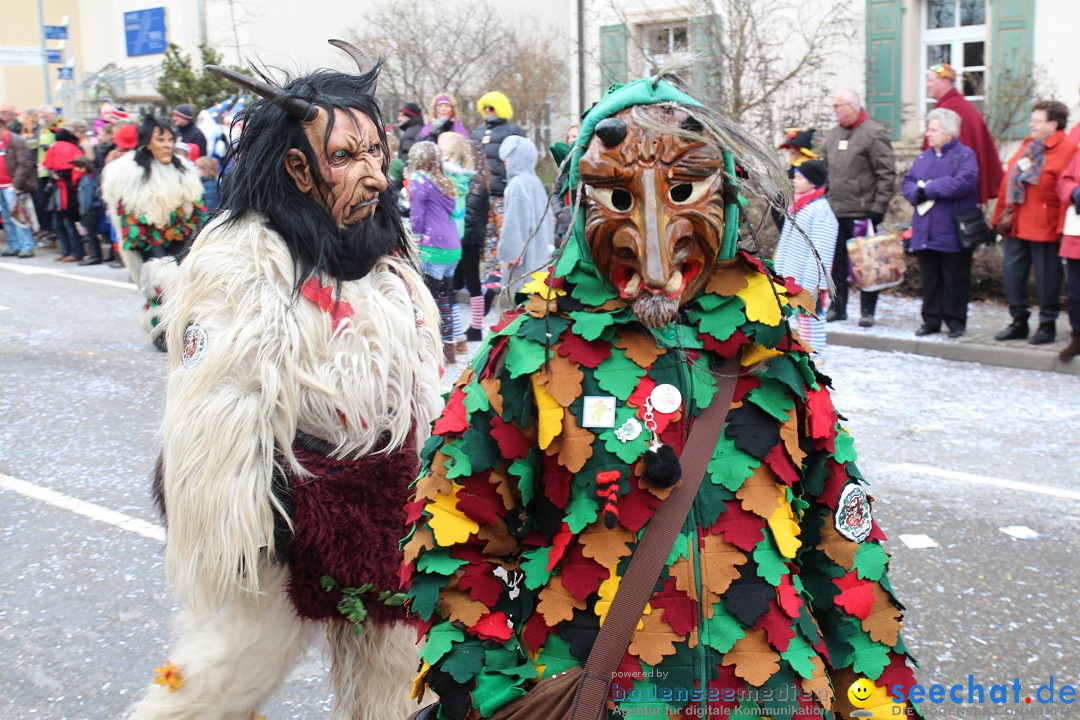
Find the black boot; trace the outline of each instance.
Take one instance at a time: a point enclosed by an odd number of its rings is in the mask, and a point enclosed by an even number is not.
[[[1075,357],[1080,354],[1080,331],[1074,330],[1071,333],[1071,339],[1069,344],[1060,352],[1058,357],[1062,361],[1066,362],[1070,361]]]
[[[84,240],[84,258],[78,264],[84,266],[101,264],[103,263],[99,237],[95,234],[90,234]]]
[[[1020,318],[1014,318],[1011,324],[1004,330],[995,335],[995,340],[999,341],[1003,341],[1019,339],[1027,339],[1029,332],[1027,317]]]
[[[1029,344],[1035,345],[1048,344],[1054,342],[1056,337],[1056,328],[1054,322],[1040,322],[1037,331],[1029,340]]]

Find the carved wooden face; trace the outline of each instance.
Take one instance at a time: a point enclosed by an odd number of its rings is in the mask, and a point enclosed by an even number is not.
[[[659,106],[641,106],[623,111],[599,123],[578,167],[589,201],[586,212],[585,236],[594,262],[647,327],[661,327],[674,319],[680,306],[699,294],[707,280],[706,273],[716,259],[724,231],[723,158],[719,148],[642,126],[635,118],[644,116],[653,123],[699,131],[702,125],[683,109]]]

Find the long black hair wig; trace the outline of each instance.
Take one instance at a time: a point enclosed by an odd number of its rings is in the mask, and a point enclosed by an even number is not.
[[[137,133],[137,144],[135,154],[135,162],[144,169],[144,178],[149,179],[153,165],[156,161],[148,147],[155,131],[159,129],[171,135],[175,141],[176,131],[168,121],[153,115],[147,115],[143,117]],[[186,168],[180,159],[174,154],[171,161],[172,165],[182,172],[187,172]]]
[[[324,69],[290,80],[280,87],[286,92],[276,100],[259,99],[247,106],[238,119],[243,121],[243,132],[226,157],[219,213],[224,215],[226,223],[235,222],[255,211],[264,215],[271,228],[282,236],[297,267],[296,290],[311,276],[322,273],[339,282],[364,277],[382,256],[399,249],[407,259],[412,255],[393,192],[381,192],[374,214],[349,227],[340,228],[327,210],[312,197],[300,192],[284,165],[288,153],[294,147],[304,154],[318,193],[325,194],[330,186],[321,174],[317,151],[310,144],[299,119],[281,107],[292,96],[322,108],[328,123],[324,137],[328,138],[335,122],[334,110],[358,111],[370,118],[376,127],[383,150],[382,171],[388,171],[388,151],[379,109],[368,89],[374,87],[381,62],[365,74],[351,75]]]

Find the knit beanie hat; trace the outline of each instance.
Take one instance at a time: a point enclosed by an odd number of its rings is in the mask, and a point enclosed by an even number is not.
[[[117,129],[114,134],[113,141],[118,148],[131,150],[135,148],[137,144],[137,127],[133,124],[126,124]]]
[[[422,111],[419,105],[414,102],[407,102],[402,104],[399,110],[399,114],[403,114],[412,117],[421,117]]]
[[[809,182],[816,187],[822,187],[825,183],[827,179],[827,170],[825,164],[819,160],[807,160],[794,168],[795,172],[799,173]]]
[[[173,110],[173,114],[188,120],[194,120],[195,114],[191,105],[187,103],[182,103]]]

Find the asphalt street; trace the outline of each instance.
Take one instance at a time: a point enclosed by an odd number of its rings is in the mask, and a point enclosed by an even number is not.
[[[46,257],[0,263],[0,720],[119,718],[166,660],[175,601],[163,579],[161,525],[149,498],[149,479],[158,444],[157,429],[163,407],[165,356],[150,346],[139,325],[141,299],[122,269],[62,266]],[[893,558],[889,577],[906,608],[906,643],[922,664],[917,676],[922,684],[1008,683],[1018,678],[1024,698],[1046,683],[1080,685],[1080,574],[1075,570],[1080,547],[1080,377],[835,346],[829,349],[826,370],[834,379],[838,409],[847,417]],[[264,712],[268,720],[328,717],[330,698],[323,654],[314,646]],[[1079,705],[963,708],[922,704],[926,717],[1061,717],[1080,718]]]

